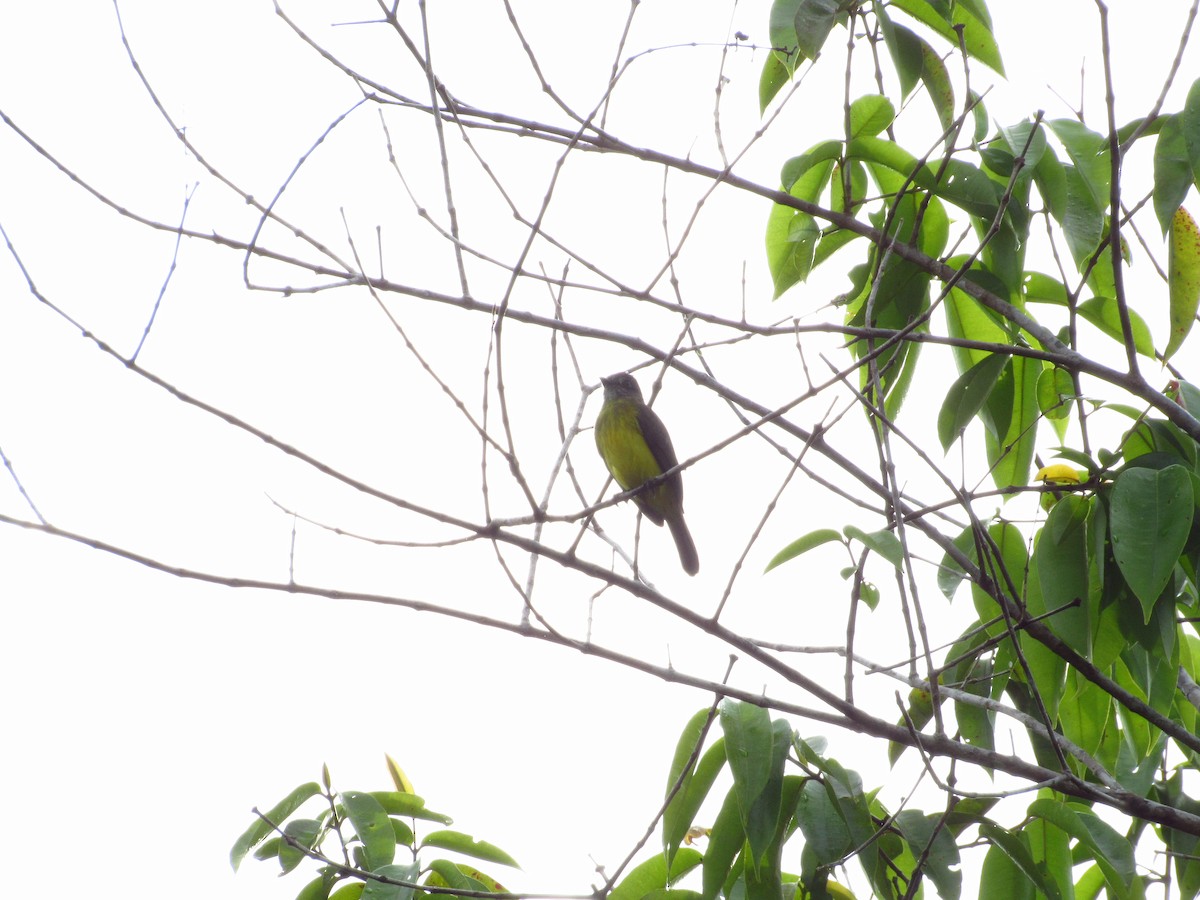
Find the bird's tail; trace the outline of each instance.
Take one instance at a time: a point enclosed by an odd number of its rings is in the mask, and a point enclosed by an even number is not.
[[[696,547],[684,521],[682,513],[667,517],[666,521],[676,545],[683,569],[689,575],[695,575],[699,569],[699,561]]]

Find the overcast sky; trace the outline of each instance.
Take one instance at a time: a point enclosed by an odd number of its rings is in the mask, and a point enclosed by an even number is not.
[[[337,788],[386,789],[383,753],[396,757],[433,808],[516,856],[529,877],[492,872],[510,886],[585,892],[597,862],[611,868],[628,852],[658,807],[677,732],[708,697],[570,652],[388,606],[217,587],[176,578],[80,545],[9,527],[0,528],[0,676],[5,686],[0,761],[8,792],[0,840],[11,896],[122,884],[131,897],[293,897],[306,880],[251,861],[234,877],[226,854],[256,805],[267,807],[329,763]],[[294,548],[290,512],[381,539],[429,539],[429,532],[132,375],[32,297],[11,254],[0,265],[0,445],[39,512],[54,524],[176,565],[244,577],[306,582],[469,606],[512,620],[521,607],[489,554],[431,550],[392,554],[300,523]],[[246,292],[238,252],[186,241],[139,361],[173,384],[384,490],[479,513],[477,446],[366,295]],[[166,127],[128,61],[111,4],[74,1],[8,5],[0,18],[0,111],[93,186],[140,216],[177,223],[190,192],[187,226],[250,237],[257,217],[199,167]],[[263,0],[189,3],[122,2],[131,47],[166,109],[213,164],[261,200],[270,197],[325,128],[358,100],[357,89],[298,39]],[[0,129],[0,222],[42,294],[122,354],[137,347],[172,262],[174,239],[129,222],[84,193],[7,128]],[[642,3],[626,53],[679,44],[640,59],[614,100],[613,125],[633,142],[716,164],[712,114],[722,46],[738,30],[765,46],[767,4]],[[344,250],[347,227],[370,262],[397,280],[456,289],[454,267],[386,163],[375,111],[358,110],[307,163],[279,210]],[[1092,3],[993,3],[1009,78],[988,94],[988,109],[1005,124],[1044,108],[1050,117],[1071,116],[1084,76],[1089,121],[1102,124],[1102,78]],[[550,220],[606,266],[648,271],[661,261],[662,173],[627,162],[584,163]],[[774,487],[744,484],[763,450],[735,451],[688,472],[688,510],[705,568],[691,583],[676,570],[666,531],[644,534],[644,552],[667,560],[650,574],[671,597],[711,610],[741,549],[740,529],[756,519]],[[809,314],[846,285],[841,269],[772,305],[762,248],[766,204],[737,197],[700,222],[685,264],[685,287],[717,297],[730,317],[744,300],[756,322]],[[432,4],[436,60],[459,98],[537,118],[553,113],[522,60],[498,3]],[[799,571],[758,575],[773,549],[812,527],[844,524],[812,492],[796,498],[747,562],[733,622],[804,643],[837,643],[844,628],[840,613],[827,626],[806,602],[840,580],[798,582]],[[517,7],[552,85],[583,110],[599,101],[626,9],[527,2]],[[555,596],[551,580],[543,597],[572,624],[633,653],[720,679],[728,654],[617,597]],[[1113,30],[1121,122],[1145,111],[1157,96],[1187,8],[1115,3]],[[382,81],[416,91],[411,61],[379,25],[351,24],[375,17],[374,3],[294,3],[283,6],[326,44]],[[840,130],[841,103],[819,100],[840,88],[840,62],[809,75],[789,129],[758,144],[738,171],[770,185],[783,159]],[[407,318],[414,340],[469,398],[484,355],[486,328],[463,333],[442,309]],[[757,127],[756,85],[763,53],[744,47],[725,58],[722,122],[735,153]],[[473,239],[507,259],[525,236],[484,182],[465,175],[458,194]],[[526,140],[479,141],[523,203],[542,196],[554,155]],[[391,136],[419,203],[438,209],[441,183],[427,123],[412,115]],[[679,381],[666,383],[663,411],[683,457],[720,439]],[[626,350],[587,350],[586,382],[640,361]],[[0,479],[0,512],[33,517],[12,479]],[[581,476],[594,496],[604,479],[585,432]],[[1200,68],[1190,52],[1166,109],[1177,109]],[[868,786],[886,781],[881,747],[860,762]],[[514,384],[540,398],[542,369],[524,372],[513,362]],[[426,464],[460,457],[466,485]],[[296,275],[257,263],[254,276],[277,285]],[[851,737],[833,731],[831,755],[853,759]],[[526,450],[551,462],[559,450],[552,437]],[[682,217],[696,184],[671,186]],[[502,278],[478,275],[478,295],[503,287]]]

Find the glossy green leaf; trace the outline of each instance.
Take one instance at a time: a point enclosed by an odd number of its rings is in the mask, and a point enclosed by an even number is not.
[[[726,700],[720,706],[720,721],[725,738],[726,754],[734,779],[743,816],[747,813],[771,777],[772,748],[774,740],[770,714],[766,709],[746,702]]]
[[[944,451],[948,451],[950,447],[960,436],[967,426],[978,414],[1007,363],[1009,358],[993,352],[965,372],[950,386],[939,413],[937,424],[938,435]]]
[[[393,884],[372,880],[366,883],[361,895],[362,900],[408,900],[415,894],[414,887],[398,884]],[[373,874],[395,881],[403,881],[413,885],[420,875],[420,865],[414,862],[407,864],[388,864],[372,869]]]
[[[985,414],[996,426],[995,430],[984,429],[985,447],[993,481],[998,487],[1022,486],[1028,483],[1036,444],[1037,428],[1040,412],[1037,402],[1037,381],[1041,371],[1041,361],[1026,357],[1012,357],[1002,373],[984,408]]]
[[[330,889],[335,882],[332,873],[326,873],[309,882],[296,896],[296,900],[328,900]]]
[[[903,548],[897,536],[891,531],[885,529],[868,533],[854,526],[846,526],[844,533],[847,538],[859,541],[871,550],[898,568],[903,564]]]
[[[760,113],[766,110],[770,103],[782,88],[788,84],[794,71],[794,60],[788,53],[774,50],[766,55],[760,76],[758,89]]]
[[[273,826],[282,826],[289,816],[307,800],[321,792],[320,786],[313,781],[299,786],[266,813],[265,817],[269,822],[258,819],[238,838],[230,852],[230,860],[235,873],[246,854],[254,847],[274,832]]]
[[[1060,279],[1040,272],[1030,271],[1025,273],[1023,280],[1023,295],[1028,302],[1047,303],[1062,306],[1067,306],[1069,302],[1069,295],[1067,289]]]
[[[1062,222],[1066,212],[1067,191],[1066,170],[1053,148],[1048,146],[1046,152],[1042,155],[1034,169],[1034,182],[1048,210],[1055,221]]]
[[[957,113],[953,84],[946,65],[939,54],[926,42],[921,41],[920,50],[922,64],[921,69],[921,76],[944,133],[949,133],[954,126]]]
[[[347,815],[356,833],[364,845],[370,870],[391,864],[394,858],[396,843],[395,833],[384,807],[371,794],[357,791],[345,791],[340,795]]]
[[[1111,496],[1110,525],[1113,555],[1124,578],[1141,604],[1145,621],[1149,622],[1152,610],[1170,577],[1191,529],[1194,509],[1192,484],[1187,469],[1176,464],[1163,469],[1129,468],[1117,478]]]
[[[1006,854],[993,844],[984,856],[980,877],[979,900],[1036,900],[1035,889],[1028,879]]]
[[[293,841],[281,841],[278,855],[282,875],[292,871],[307,858],[302,848],[313,849],[322,829],[321,823],[314,819],[292,819],[284,827],[284,834]]]
[[[1163,826],[1164,843],[1172,854],[1180,897],[1193,898],[1200,894],[1200,836]],[[1172,774],[1160,784],[1162,800],[1172,806],[1194,815],[1200,814],[1200,804],[1183,790],[1183,771],[1177,767]]]
[[[790,543],[776,554],[767,565],[763,572],[768,572],[774,568],[797,557],[810,550],[827,543],[836,542],[841,542],[843,536],[837,530],[826,528],[812,531]]]
[[[1058,421],[1067,419],[1070,415],[1075,394],[1074,384],[1070,373],[1056,367],[1046,367],[1038,377],[1037,390],[1038,405],[1042,415],[1051,420]]]
[[[1018,594],[1027,580],[1028,557],[1026,536],[1013,523],[999,521],[989,524],[986,530],[987,540],[984,551],[984,560],[981,567],[989,578],[995,580],[996,588],[1011,598],[1015,590]],[[997,603],[978,583],[971,583],[972,602],[982,622],[998,619],[985,630],[993,638],[1006,630],[1002,612]]]
[[[938,569],[937,580],[939,588],[948,600],[953,600],[958,588],[966,575],[961,565],[946,552],[943,557]],[[974,533],[972,527],[967,527],[954,538],[953,543],[956,548],[974,562],[978,562]]]
[[[1088,603],[1089,565],[1086,523],[1091,502],[1077,495],[1069,494],[1053,507],[1038,538],[1034,554],[1043,604],[1047,611],[1054,610],[1053,616],[1047,620],[1048,626],[1075,650],[1085,656],[1091,655],[1092,619]]]
[[[1089,129],[1076,119],[1059,119],[1048,122],[1050,128],[1062,143],[1088,191],[1095,207],[1102,210],[1108,205],[1112,171],[1107,137]]]
[[[766,234],[767,260],[775,288],[775,299],[789,288],[805,280],[812,268],[816,246],[820,236],[820,227],[811,214],[780,204],[774,204],[768,218]],[[815,160],[796,177],[789,189],[790,195],[815,203],[827,186],[834,167],[832,159]]]
[[[1170,336],[1163,358],[1168,359],[1182,346],[1195,321],[1197,310],[1200,305],[1200,230],[1192,216],[1181,205],[1173,214],[1169,232],[1170,247],[1168,280],[1170,303]]]
[[[1078,305],[1078,312],[1083,318],[1123,345],[1124,339],[1119,306],[1115,299],[1108,297],[1093,297]],[[1152,359],[1154,354],[1153,340],[1149,327],[1143,318],[1133,308],[1127,308],[1135,351]]]
[[[466,866],[444,859],[438,859],[430,862],[428,867],[430,871],[424,883],[433,887],[445,887],[460,891],[486,891],[490,889],[485,882],[473,876],[476,874],[483,875]]]
[[[794,18],[794,32],[800,51],[806,58],[814,59],[818,56],[834,25],[840,20],[844,20],[846,14],[839,0],[800,0]]]
[[[912,31],[893,22],[885,6],[878,0],[874,0],[873,10],[880,25],[880,30],[900,83],[901,99],[906,99],[919,82],[923,64],[921,45],[925,42]]]
[[[1193,182],[1200,184],[1200,78],[1191,85],[1182,111],[1179,116],[1179,124],[1191,166]]]
[[[1105,219],[1104,206],[1098,203],[1090,187],[1086,184],[1077,167],[1064,167],[1065,199],[1064,214],[1061,222],[1065,238],[1072,257],[1080,271],[1084,270],[1099,247],[1103,235]]]
[[[895,119],[895,109],[890,100],[882,95],[874,94],[858,98],[851,103],[849,117],[849,134],[851,138],[866,137],[873,137],[884,131]]]
[[[999,50],[987,19],[969,5],[961,2],[954,4],[936,4],[922,0],[893,0],[892,6],[903,11],[930,28],[950,43],[957,50],[960,41],[958,27],[962,28],[962,41],[968,56],[981,62],[1001,74],[1005,73]]]
[[[934,884],[940,897],[946,900],[957,900],[961,892],[962,875],[958,868],[960,861],[958,849],[949,830],[942,826],[941,815],[925,814],[917,810],[902,810],[893,818],[893,825],[900,831],[915,857],[923,860],[922,871]]]
[[[699,755],[694,765],[689,765],[709,718],[709,712],[706,708],[695,713],[680,735],[668,777],[667,790],[672,790],[678,782],[680,787],[669,801],[663,817],[663,840],[668,862],[673,860],[717,776],[725,764],[725,741],[719,737],[709,748]]]
[[[1012,868],[1014,874],[1004,873],[1004,884],[994,883],[999,873],[981,879],[980,898],[1005,898],[1032,897],[1034,889],[1052,900],[1058,900],[1061,896],[1056,883],[1047,877],[1034,861],[1027,843],[1028,838],[1024,831],[1013,831],[999,827],[993,823],[985,823],[979,827],[979,834],[993,845],[989,855],[996,851],[1005,857]],[[984,873],[989,869],[985,860]]]
[[[702,856],[696,849],[685,847],[680,850],[669,870],[663,856],[659,854],[634,867],[608,895],[609,900],[642,900],[653,891],[663,889],[674,883],[701,864]]]
[[[408,817],[437,822],[444,825],[449,825],[453,821],[451,817],[425,808],[425,800],[420,796],[410,793],[395,791],[374,791],[369,794],[384,810],[389,816],[397,816]]]
[[[1066,689],[1059,706],[1059,723],[1065,736],[1103,764],[1115,763],[1115,744],[1110,754],[1103,751],[1106,739],[1115,739],[1113,699],[1100,688],[1080,676],[1076,670],[1070,669],[1067,674]]]
[[[997,214],[1003,189],[977,167],[962,160],[952,160],[947,164],[934,167],[920,163],[913,155],[896,143],[879,137],[862,137],[852,141],[847,148],[848,156],[885,167],[905,178],[911,177],[917,186],[972,214],[989,221]]]
[[[826,866],[839,862],[853,847],[852,838],[844,817],[830,790],[816,780],[810,780],[803,787],[796,810],[796,820],[805,839],[806,855],[811,854],[812,868]],[[805,874],[810,874],[809,866],[806,862]]]
[[[451,850],[471,857],[512,867],[519,868],[518,863],[507,853],[494,845],[484,841],[477,840],[464,833],[448,830],[438,830],[425,835],[420,843],[422,847],[435,847]]]
[[[713,822],[703,862],[702,893],[704,900],[716,900],[727,880],[734,862],[746,843],[746,838],[735,790],[731,789],[727,793],[721,808]]]
[[[1156,141],[1153,164],[1154,179],[1153,196],[1154,209],[1164,236],[1167,235],[1173,216],[1184,200],[1193,182],[1193,176],[1187,144],[1182,131],[1178,116],[1167,116]]]
[[[1050,822],[1084,846],[1104,873],[1106,884],[1117,898],[1130,898],[1130,889],[1135,873],[1133,851],[1128,841],[1090,811],[1051,799],[1039,799],[1030,805],[1029,814]]]
[[[782,719],[771,722],[772,740],[768,758],[768,779],[753,801],[749,801],[748,796],[739,790],[738,794],[739,804],[742,808],[747,843],[754,876],[759,880],[764,879],[763,865],[778,868],[779,862],[778,830],[785,799],[785,784],[784,773],[788,752],[791,746],[792,732],[788,723]],[[792,815],[789,808],[786,816]]]

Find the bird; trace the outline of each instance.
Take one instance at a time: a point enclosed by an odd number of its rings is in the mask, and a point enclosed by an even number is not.
[[[638,383],[631,374],[624,372],[600,378],[604,389],[604,401],[595,421],[594,434],[598,451],[612,477],[624,491],[631,491],[676,466],[678,462],[668,431],[658,415],[645,404]],[[695,545],[684,520],[682,476],[677,470],[661,482],[631,497],[643,514],[656,525],[667,525],[675,542],[683,569],[690,576],[699,571],[699,559]]]

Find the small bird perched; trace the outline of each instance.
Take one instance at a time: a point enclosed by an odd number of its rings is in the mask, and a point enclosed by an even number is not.
[[[612,476],[623,491],[631,491],[677,465],[678,461],[668,433],[660,418],[644,403],[638,383],[629,373],[621,373],[600,379],[604,389],[604,402],[595,422],[595,438],[599,453]],[[643,514],[657,526],[666,523],[676,544],[683,569],[688,575],[695,575],[699,568],[698,553],[683,518],[683,494],[681,473],[676,472],[660,483],[636,494],[632,498]]]

